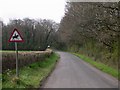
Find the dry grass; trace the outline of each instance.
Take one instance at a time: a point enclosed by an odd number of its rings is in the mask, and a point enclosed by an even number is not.
[[[45,59],[45,57],[49,57],[52,52],[52,50],[48,49],[45,51],[20,51],[18,52],[19,66],[20,67],[27,66],[25,65],[31,64],[35,62],[37,62],[41,61]],[[2,70],[4,71],[10,69],[14,69],[16,64],[16,58],[15,60],[16,55],[14,51],[3,51],[2,54]]]

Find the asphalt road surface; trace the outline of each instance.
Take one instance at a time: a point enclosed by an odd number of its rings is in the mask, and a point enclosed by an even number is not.
[[[79,58],[69,53],[63,52],[57,52],[59,53],[61,58],[60,59],[55,69],[45,82],[43,86],[43,88],[118,88],[118,83],[117,79],[116,79],[109,75],[97,69],[89,64],[85,62]]]

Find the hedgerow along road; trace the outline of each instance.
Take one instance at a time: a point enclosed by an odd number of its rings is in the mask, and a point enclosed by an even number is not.
[[[85,62],[79,58],[78,57],[66,52],[57,52],[60,56],[61,57],[57,65],[56,66],[56,67],[49,77],[47,79],[43,85],[42,87],[45,88],[118,88],[118,83],[117,79],[116,79],[113,77],[97,69],[89,64]]]

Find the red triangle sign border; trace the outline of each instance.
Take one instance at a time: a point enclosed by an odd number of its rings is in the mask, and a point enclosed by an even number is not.
[[[13,31],[11,34],[10,39],[9,37],[9,42],[20,42],[24,42],[24,41],[21,35],[17,29],[15,27]],[[22,40],[13,40],[11,41],[11,39],[15,31],[18,33],[21,39]]]

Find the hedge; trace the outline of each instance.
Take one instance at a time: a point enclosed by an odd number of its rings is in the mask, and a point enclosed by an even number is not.
[[[48,49],[45,51],[24,51],[26,52],[22,51],[18,52],[19,67],[21,67],[31,64],[31,63],[40,61],[45,60],[45,58],[50,56],[52,54],[52,50]],[[16,67],[16,56],[15,52],[12,52],[8,51],[6,52],[2,52],[2,72],[4,72],[6,70],[11,69],[15,69]]]

